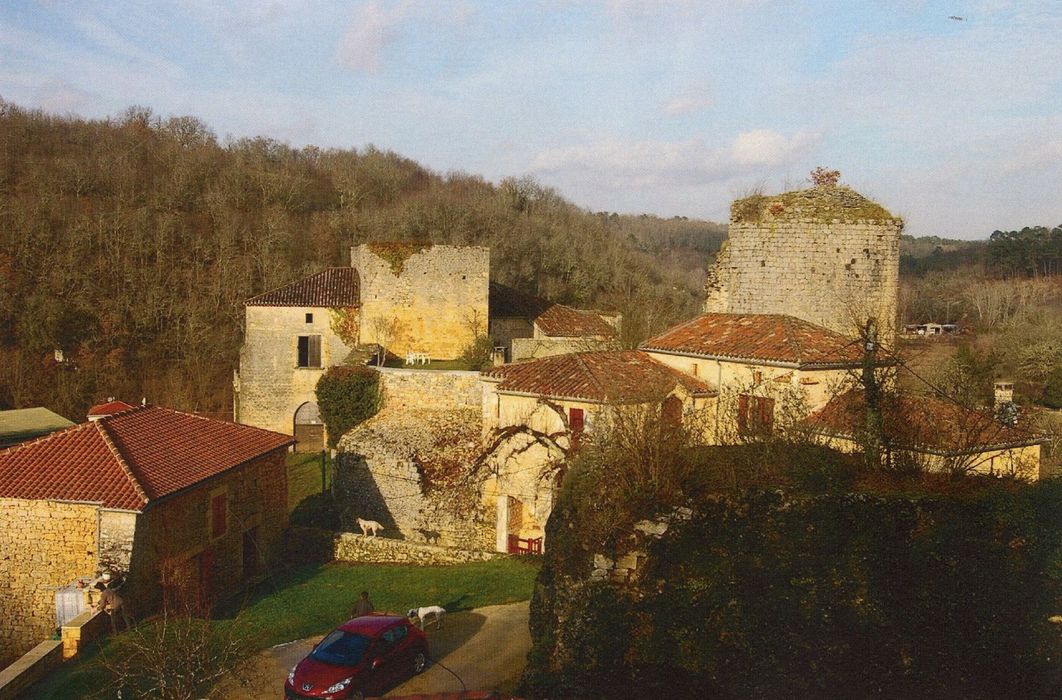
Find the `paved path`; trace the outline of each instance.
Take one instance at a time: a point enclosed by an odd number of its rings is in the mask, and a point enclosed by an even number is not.
[[[513,691],[525,666],[530,644],[528,624],[528,606],[526,602],[486,607],[471,611],[446,614],[441,630],[430,623],[426,631],[432,658],[437,662],[422,674],[391,690],[388,697],[426,693],[453,692],[463,690],[461,680],[467,690],[490,690]],[[305,656],[322,637],[317,636],[274,647],[261,653],[255,662],[254,681],[247,689],[227,682],[220,695],[228,700],[250,700],[260,698],[282,698],[284,682],[291,667]]]

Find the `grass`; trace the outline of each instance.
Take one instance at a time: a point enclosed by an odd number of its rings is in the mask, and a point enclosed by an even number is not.
[[[225,605],[211,624],[221,628],[234,624],[245,625],[258,651],[279,643],[324,634],[346,619],[361,590],[367,590],[376,610],[402,613],[427,601],[437,602],[452,612],[529,599],[539,566],[537,561],[505,559],[443,567],[422,567],[406,565],[332,564],[312,566],[280,574],[264,582],[242,599]],[[29,697],[39,700],[54,700],[89,697],[106,684],[108,675],[97,652],[90,652],[80,659],[64,665],[31,692]],[[104,642],[105,649],[119,647],[125,634]],[[233,622],[238,612],[239,623]]]
[[[331,465],[327,463],[329,459],[326,455],[325,481],[322,485],[321,460],[320,453],[303,453],[291,452],[286,455],[288,470],[288,510],[290,514],[304,499],[319,494],[330,485],[331,477]]]

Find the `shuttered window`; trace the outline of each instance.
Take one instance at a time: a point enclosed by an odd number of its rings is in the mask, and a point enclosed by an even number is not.
[[[774,400],[770,398],[745,395],[739,395],[738,402],[737,420],[739,433],[747,435],[769,433],[773,430]]]
[[[298,336],[297,366],[314,368],[321,367],[321,336],[318,335]]]

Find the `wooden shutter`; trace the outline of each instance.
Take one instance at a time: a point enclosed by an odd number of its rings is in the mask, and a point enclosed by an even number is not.
[[[309,336],[308,357],[309,367],[321,367],[321,336],[317,335]]]
[[[738,400],[737,420],[739,432],[743,434],[748,432],[749,426],[749,396],[745,395],[739,395]]]
[[[569,428],[571,433],[573,446],[577,445],[585,426],[585,418],[583,409],[577,408],[569,408]]]

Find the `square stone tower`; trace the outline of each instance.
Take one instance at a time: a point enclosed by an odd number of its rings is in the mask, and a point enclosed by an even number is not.
[[[352,247],[351,266],[357,270],[360,281],[361,318],[359,333],[361,343],[379,343],[400,357],[411,351],[426,353],[431,359],[455,359],[476,336],[487,334],[489,273],[489,248],[407,243],[369,243]]]
[[[705,312],[713,313],[786,314],[800,318],[852,337],[869,317],[877,318],[882,341],[890,345],[895,338],[898,296],[899,244],[904,222],[876,203],[844,186],[828,185],[770,196],[756,195],[732,203],[728,237],[707,277]]]

